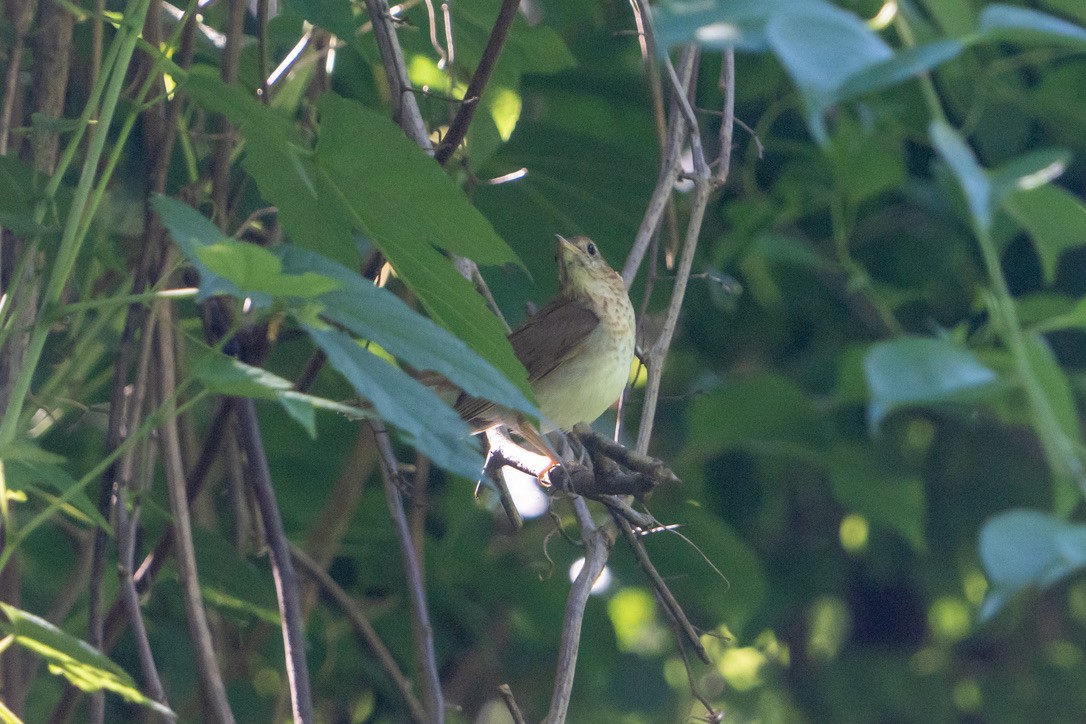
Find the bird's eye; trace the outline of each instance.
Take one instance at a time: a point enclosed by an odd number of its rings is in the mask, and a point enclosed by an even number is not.
[[[596,247],[593,242],[589,242],[586,247],[586,251],[589,256],[594,256],[598,253]]]

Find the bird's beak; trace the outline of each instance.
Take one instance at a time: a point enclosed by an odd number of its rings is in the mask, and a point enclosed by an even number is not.
[[[564,253],[576,252],[577,248],[575,244],[561,235],[556,234],[557,245],[556,250],[558,255],[560,256]]]

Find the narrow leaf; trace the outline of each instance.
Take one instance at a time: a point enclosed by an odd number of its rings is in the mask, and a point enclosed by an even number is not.
[[[940,155],[949,166],[965,195],[973,221],[980,229],[989,230],[993,220],[991,186],[986,172],[979,164],[974,153],[957,132],[943,121],[933,121],[929,130],[932,141]]]
[[[427,455],[438,465],[466,477],[476,478],[481,471],[483,462],[478,450],[478,441],[472,436],[466,423],[431,390],[393,366],[368,351],[352,338],[338,331],[308,328],[309,334],[327,355],[330,364],[347,378],[358,394],[372,402],[378,414],[398,429],[409,443]]]
[[[173,718],[177,717],[171,710],[141,693],[130,676],[104,654],[83,641],[67,633],[41,618],[6,603],[0,602],[0,630],[13,637],[17,643],[43,657],[49,666],[50,672],[64,677],[72,684],[83,691],[108,691],[118,694],[127,701],[149,707],[160,713]]]

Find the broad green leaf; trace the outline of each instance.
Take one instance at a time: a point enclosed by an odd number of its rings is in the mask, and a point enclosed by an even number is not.
[[[779,375],[762,374],[732,381],[707,395],[698,397],[691,405],[688,416],[688,449],[702,456],[709,456],[735,447],[762,453],[775,453],[808,455],[821,446],[824,436],[824,424],[807,395],[792,381]]]
[[[1002,389],[996,373],[981,363],[972,353],[945,340],[925,338],[908,337],[874,344],[864,359],[864,370],[869,392],[868,419],[874,430],[890,412],[900,408],[953,402],[970,403],[986,399]]]
[[[192,374],[211,391],[219,394],[275,401],[304,428],[311,438],[316,438],[315,410],[322,409],[356,418],[367,417],[368,413],[363,409],[297,391],[289,380],[277,376],[261,368],[252,366],[216,351],[208,349],[193,365]]]
[[[1086,566],[1086,525],[1070,524],[1050,514],[1031,510],[1018,509],[1005,512],[986,522],[979,535],[979,555],[991,586],[981,610],[981,617],[987,619],[995,615],[1008,599],[1027,589],[1047,587]]]
[[[273,297],[278,297],[281,307],[306,316],[316,311],[364,338],[372,340],[417,369],[436,371],[464,390],[537,418],[538,411],[515,385],[453,334],[412,310],[396,296],[361,278],[358,274],[314,252],[286,244],[266,249],[224,238],[220,231],[207,219],[186,204],[158,196],[153,203],[182,250],[194,262],[201,274],[201,297],[219,293],[252,300],[255,306],[269,306]],[[289,406],[312,435],[312,413],[295,394],[267,396],[257,389],[231,393],[229,385],[241,382],[228,375],[218,387],[204,379],[219,392],[274,399]],[[244,246],[257,250],[252,262],[244,263],[249,257]],[[230,254],[208,255],[208,250],[224,250]],[[448,262],[441,258],[435,262],[445,268]],[[279,388],[265,385],[264,390]]]
[[[974,29],[976,25],[976,14],[972,0],[920,0],[928,14],[932,17],[942,34],[950,36],[964,35]]]
[[[429,319],[418,314],[392,293],[365,280],[357,274],[313,252],[293,246],[276,247],[286,273],[308,269],[337,282],[341,288],[321,296],[322,314],[360,337],[374,341],[389,352],[417,369],[437,372],[469,394],[482,397],[535,418],[539,412],[520,390],[485,359],[477,354],[461,340]]]
[[[151,708],[164,715],[175,718],[174,713],[168,708],[141,693],[130,676],[102,652],[41,618],[0,601],[0,630],[14,637],[15,642],[43,657],[51,673],[65,677],[70,683],[83,691],[109,691],[119,695],[126,701]]]
[[[729,47],[749,51],[763,51],[767,49],[766,26],[772,16],[779,10],[810,4],[825,5],[821,0],[809,0],[805,3],[797,0],[709,0],[705,2],[684,2],[676,0],[666,0],[651,6],[659,53],[664,54],[677,45],[694,42],[707,49],[721,50]]]
[[[940,155],[949,166],[965,195],[974,224],[979,228],[986,231],[990,229],[993,219],[991,187],[987,173],[979,164],[974,153],[957,132],[944,122],[936,120],[932,122],[929,130],[932,141]]]
[[[982,39],[1028,43],[1063,44],[1075,49],[1086,50],[1086,29],[1072,23],[1036,10],[997,3],[986,6],[981,12],[979,18],[979,29]]]
[[[284,0],[282,6],[284,11],[290,12],[307,21],[331,32],[341,39],[349,41],[355,36],[361,23],[361,18],[352,12],[353,4],[336,0]]]
[[[1086,206],[1075,196],[1062,188],[1051,185],[1044,185],[1033,189],[1016,191],[1004,199],[1003,206],[1012,217],[1027,231],[1041,260],[1046,282],[1050,284],[1054,281],[1060,257],[1066,251],[1086,244]]]
[[[822,113],[836,100],[836,93],[852,75],[893,59],[893,50],[856,15],[831,5],[820,3],[803,3],[774,14],[766,25],[766,36],[771,47],[805,98],[808,108],[808,123],[816,140],[823,144],[827,139]]]
[[[945,39],[923,45],[899,50],[890,58],[862,68],[848,77],[837,89],[833,95],[834,100],[838,102],[850,99],[861,95],[893,86],[933,69],[959,55],[965,47],[961,41],[953,39]]]
[[[42,227],[34,222],[33,205],[30,194],[35,186],[33,170],[13,155],[0,155],[0,226],[20,234],[32,234],[42,232]]]
[[[338,284],[332,280],[310,271],[304,271],[296,275],[281,273],[281,260],[275,254],[257,245],[224,238],[219,243],[198,247],[196,255],[206,268],[216,275],[227,279],[242,289],[274,295],[308,298],[319,296],[336,288]]]
[[[431,390],[406,374],[368,351],[351,337],[335,330],[308,328],[308,333],[325,353],[331,365],[347,378],[357,393],[370,401],[379,415],[393,425],[404,437],[407,442],[426,454],[436,464],[460,475],[471,478],[477,477],[482,469],[483,461],[479,452],[479,444],[464,421]]]
[[[516,255],[495,232],[483,216],[472,206],[453,180],[427,155],[387,118],[354,102],[330,93],[323,95],[318,105],[321,115],[320,134],[315,158],[324,175],[322,191],[333,194],[351,215],[353,220],[386,254],[396,267],[395,256],[417,253],[422,249],[436,247],[470,258],[480,264],[497,265],[520,262]]]
[[[321,195],[332,197],[384,253],[405,283],[411,288],[433,319],[464,341],[522,389],[528,391],[527,374],[516,359],[499,320],[489,310],[472,285],[457,272],[437,248],[469,257],[482,264],[501,264],[518,261],[517,257],[438,165],[402,134],[391,122],[353,102],[327,93],[320,102],[322,120],[317,159],[322,174],[320,180]]]
[[[845,507],[862,515],[877,524],[898,532],[918,551],[926,550],[924,531],[925,503],[923,480],[919,476],[902,472],[880,460],[872,447],[854,443],[838,442],[828,451],[827,460],[834,496]]]

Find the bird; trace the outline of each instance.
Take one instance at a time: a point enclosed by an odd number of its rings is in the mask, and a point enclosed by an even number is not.
[[[539,432],[545,433],[555,429],[570,430],[578,423],[592,423],[619,399],[628,380],[635,353],[636,327],[635,313],[622,277],[610,267],[595,243],[586,236],[564,237],[556,234],[556,256],[559,286],[557,296],[509,334],[508,338],[518,359],[525,368],[541,414]],[[552,455],[550,447],[523,418],[486,400],[461,394],[455,408],[477,434],[504,424],[545,454]]]

